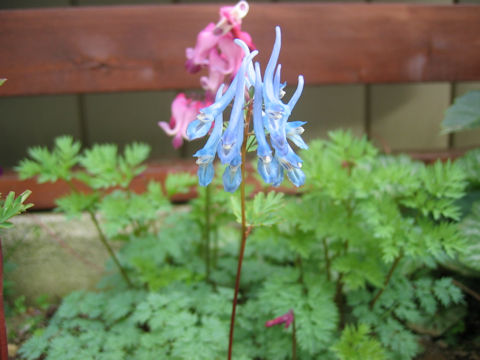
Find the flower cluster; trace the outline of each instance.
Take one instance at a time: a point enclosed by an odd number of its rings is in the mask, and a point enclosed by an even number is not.
[[[304,122],[288,122],[289,117],[302,92],[304,83],[303,76],[298,76],[298,87],[287,104],[282,101],[285,85],[280,82],[281,65],[277,63],[281,46],[281,31],[277,25],[274,47],[262,80],[259,62],[253,66],[252,60],[259,51],[250,52],[247,44],[239,39],[234,40],[245,54],[239,70],[229,88],[224,92],[223,85],[218,89],[214,104],[200,110],[200,115],[187,127],[187,135],[190,140],[205,136],[214,125],[206,145],[193,155],[197,157],[199,184],[206,187],[212,180],[214,175],[213,161],[217,153],[221,162],[227,165],[223,177],[225,191],[233,192],[238,188],[242,180],[240,166],[242,161],[241,148],[245,138],[245,125],[244,114],[245,108],[253,104],[253,126],[257,144],[258,170],[265,183],[279,186],[283,180],[284,171],[295,186],[302,186],[306,178],[302,170],[302,160],[292,149],[287,139],[304,150],[308,147],[301,137]],[[223,132],[223,112],[233,99],[233,104],[227,128]],[[253,99],[249,98],[253,92]],[[268,135],[270,143],[266,140]]]
[[[186,49],[187,60],[185,65],[188,72],[194,73],[206,68],[209,74],[200,78],[200,83],[205,92],[205,97],[203,101],[189,98],[183,93],[179,93],[172,103],[172,115],[169,123],[165,122],[159,122],[159,126],[170,136],[174,136],[173,143],[174,148],[179,148],[183,143],[183,139],[188,140],[186,133],[186,128],[196,117],[200,108],[210,105],[216,92],[222,83],[229,82],[239,69],[243,58],[243,51],[233,41],[237,38],[241,39],[252,49],[253,44],[249,34],[240,30],[242,19],[248,13],[249,7],[247,1],[240,1],[236,6],[225,6],[220,9],[220,21],[216,24],[210,22],[198,35],[195,47]]]

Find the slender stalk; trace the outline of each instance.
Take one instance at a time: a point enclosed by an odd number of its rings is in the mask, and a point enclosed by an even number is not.
[[[476,292],[472,289],[468,287],[462,283],[454,279],[452,281],[453,284],[474,298],[478,301],[480,301],[480,294]]]
[[[384,286],[380,289],[379,290],[376,295],[371,301],[369,305],[370,309],[374,309],[373,308],[375,304],[383,293],[390,281],[394,271],[396,268],[403,255],[401,253],[400,255],[396,257],[388,273],[384,283]]]
[[[3,258],[1,240],[0,238],[0,360],[8,360],[8,346],[6,326],[5,319],[4,307],[3,290]]]
[[[340,273],[336,284],[335,302],[337,305],[340,316],[339,325],[339,329],[343,329],[345,321],[344,313],[344,309],[345,297],[343,293],[343,273]],[[349,245],[348,240],[345,240],[344,247],[344,254],[348,254],[348,247]]]
[[[205,256],[206,278],[207,282],[211,281],[210,280],[210,272],[211,268],[210,263],[210,251],[211,253],[210,244],[210,215],[211,187],[209,184],[205,189],[205,226],[204,230],[205,250]]]
[[[93,211],[89,211],[89,214],[93,223],[94,223],[96,229],[99,235],[100,240],[107,250],[109,254],[112,258],[114,262],[121,274],[123,278],[128,285],[129,287],[133,287],[133,285],[128,276],[125,270],[121,265],[118,260],[113,250],[109,244],[97,220]]]
[[[328,251],[328,245],[326,239],[327,238],[323,238],[324,254],[326,266],[327,281],[331,281],[331,266],[330,259]]]
[[[213,239],[213,266],[216,270],[218,258],[218,228],[215,228],[215,230],[213,233],[214,238]]]
[[[251,107],[248,108],[246,122],[244,128],[244,140],[242,144],[241,154],[242,158],[241,167],[242,181],[240,185],[241,205],[241,230],[242,236],[236,276],[234,295],[230,325],[229,337],[228,356],[228,360],[232,359],[233,342],[234,334],[234,326],[240,281],[240,280],[246,240],[251,230],[251,227],[247,227],[246,218],[245,190],[246,174],[245,168],[246,158],[246,150],[248,131],[251,114]]]
[[[297,360],[296,351],[296,328],[295,315],[293,318],[292,327],[293,325],[292,332],[292,360]]]

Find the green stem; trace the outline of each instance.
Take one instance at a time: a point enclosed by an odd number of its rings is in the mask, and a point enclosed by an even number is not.
[[[210,280],[210,251],[211,253],[210,244],[210,214],[211,190],[211,186],[209,185],[205,187],[205,216],[204,241],[205,239],[205,257],[206,275],[206,279],[208,283]]]
[[[380,289],[379,290],[376,295],[371,301],[369,305],[370,309],[373,309],[374,306],[383,293],[385,289],[388,285],[390,281],[394,271],[398,265],[399,262],[403,256],[403,254],[399,254],[395,259],[388,273],[384,283],[384,286]]]
[[[242,144],[241,155],[242,156],[241,169],[242,181],[240,185],[241,197],[241,230],[242,234],[241,243],[236,276],[235,286],[230,325],[228,353],[228,360],[232,359],[234,331],[234,326],[240,281],[240,279],[246,241],[247,238],[251,230],[251,227],[247,227],[246,220],[245,188],[246,178],[246,170],[245,166],[246,160],[246,147],[249,125],[251,114],[251,106],[250,106],[247,113],[246,122],[244,128],[244,140]]]
[[[4,307],[3,290],[3,258],[1,240],[0,238],[0,360],[8,360],[8,346],[6,326],[5,319]]]
[[[96,229],[99,235],[100,240],[107,250],[109,254],[112,258],[114,262],[121,274],[123,278],[128,285],[129,287],[133,287],[133,285],[128,276],[125,270],[121,265],[116,256],[113,250],[109,244],[97,220],[93,211],[89,211],[89,214],[93,223],[94,223]]]
[[[338,278],[337,280],[335,298],[335,302],[337,305],[340,316],[339,323],[339,329],[343,329],[345,321],[344,307],[345,299],[345,298],[343,294],[343,279],[344,273],[340,273]],[[344,246],[344,250],[343,254],[345,255],[348,253],[348,249],[349,245],[348,240],[345,240]]]
[[[324,255],[326,266],[327,280],[330,281],[331,281],[331,268],[330,259],[328,251],[328,245],[326,239],[327,238],[323,238],[324,254]]]

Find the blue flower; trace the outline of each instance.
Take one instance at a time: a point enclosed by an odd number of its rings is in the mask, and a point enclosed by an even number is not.
[[[213,129],[205,146],[193,155],[197,158],[199,182],[204,187],[212,181],[214,174],[213,162],[217,154],[221,162],[226,165],[223,180],[225,191],[234,192],[240,186],[242,179],[241,167],[242,163],[241,148],[245,140],[245,108],[253,102],[253,128],[257,143],[257,153],[258,159],[257,168],[263,180],[268,184],[278,186],[282,183],[285,171],[290,181],[296,186],[302,186],[306,180],[302,168],[302,160],[291,148],[289,141],[301,149],[308,149],[307,145],[301,137],[305,122],[298,121],[288,122],[289,117],[303,90],[304,82],[303,77],[299,75],[297,88],[287,104],[282,101],[286,84],[281,82],[281,65],[277,63],[281,46],[281,35],[280,28],[276,26],[276,37],[273,49],[265,71],[263,81],[259,63],[252,64],[253,57],[257,55],[257,51],[250,52],[247,45],[240,40],[234,40],[243,50],[245,55],[239,70],[227,91],[223,95],[223,86],[217,93],[215,103],[201,110],[199,116],[188,127],[187,134],[191,140],[207,134],[214,124]],[[233,100],[233,104],[227,128],[223,133],[223,112]],[[253,88],[253,99],[250,99],[251,89]]]

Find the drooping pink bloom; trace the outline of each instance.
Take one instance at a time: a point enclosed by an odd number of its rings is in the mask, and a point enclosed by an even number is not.
[[[287,313],[272,320],[266,322],[265,327],[270,327],[281,324],[285,323],[285,328],[288,328],[290,325],[294,320],[294,313],[292,309],[290,309]]]
[[[240,30],[242,19],[248,12],[249,6],[246,1],[241,1],[234,6],[220,7],[220,21],[216,24],[210,23],[198,34],[195,47],[186,49],[186,69],[191,73],[195,73],[203,69],[207,70],[208,74],[200,78],[200,83],[205,92],[205,101],[189,99],[185,94],[181,93],[175,98],[172,104],[172,115],[169,123],[165,122],[159,122],[159,126],[169,135],[174,136],[173,146],[178,149],[183,143],[183,139],[187,139],[186,130],[188,124],[194,120],[198,114],[200,109],[211,104],[220,85],[224,83],[227,87],[239,69],[245,52],[233,42],[237,38],[242,39],[252,50],[254,47],[250,35]]]
[[[179,93],[171,104],[171,111],[172,115],[169,123],[167,122],[159,122],[158,125],[170,136],[174,136],[172,143],[174,148],[178,149],[183,143],[183,139],[189,140],[186,135],[186,130],[188,126],[196,117],[200,109],[210,105],[212,102],[207,100],[203,101],[188,99],[184,93]]]
[[[240,67],[243,56],[243,50],[233,43],[235,38],[239,38],[245,42],[250,48],[254,48],[250,35],[248,33],[241,31],[241,23],[242,19],[248,12],[248,3],[245,1],[240,1],[236,6],[228,6],[220,8],[220,20],[217,24],[211,23],[206,26],[198,35],[195,47],[186,49],[186,67],[189,72],[194,73],[205,67],[208,71],[208,75],[201,78],[200,81],[203,89],[211,94],[215,94],[221,84],[230,80],[236,73]]]

